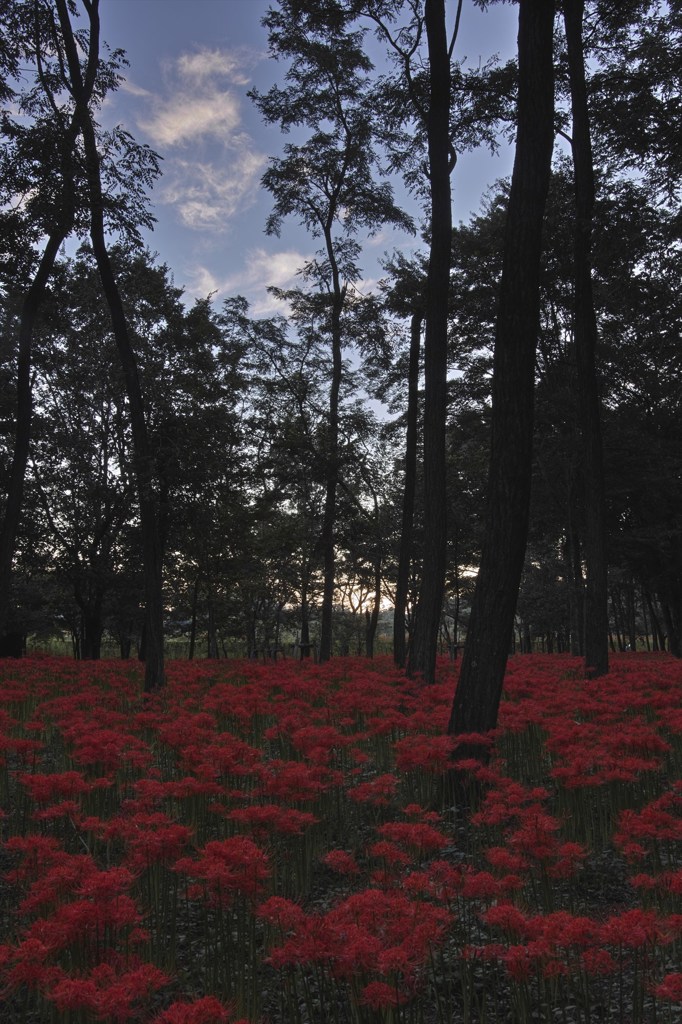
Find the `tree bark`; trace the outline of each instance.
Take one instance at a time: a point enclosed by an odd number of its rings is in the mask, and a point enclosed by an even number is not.
[[[449,724],[449,733],[487,732],[496,726],[527,540],[532,460],[535,355],[539,325],[539,276],[543,214],[549,184],[553,138],[553,4],[547,0],[519,0],[519,82],[517,142],[509,201],[493,365],[492,437],[481,562],[475,590],[462,666]]]
[[[107,250],[104,225],[104,206],[96,134],[82,79],[77,50],[67,7],[66,0],[55,0],[64,39],[77,116],[84,146],[91,219],[91,240],[119,354],[128,397],[133,438],[134,462],[140,510],[146,612],[145,651],[145,692],[154,691],[165,684],[163,638],[162,561],[157,504],[154,485],[154,461],[150,446],[135,353],[131,343],[126,316]],[[99,0],[91,0],[88,6],[91,51],[99,50]]]
[[[583,462],[585,523],[584,550],[586,573],[584,610],[585,648],[585,673],[593,677],[608,673],[608,601],[605,520],[605,492],[599,390],[595,360],[598,337],[592,286],[592,230],[595,186],[588,110],[582,33],[584,0],[564,0],[564,21],[567,45],[572,114],[572,150],[574,170],[575,213],[574,234],[574,331]]]
[[[60,245],[70,230],[65,224],[53,230],[47,241],[34,277],[23,301],[20,319],[18,342],[16,423],[15,428],[13,457],[9,475],[9,483],[0,535],[0,636],[4,635],[7,629],[11,597],[11,582],[12,566],[22,505],[26,469],[29,451],[33,408],[31,378],[32,343],[35,322]]]
[[[32,346],[35,323],[60,246],[72,229],[75,215],[75,205],[73,171],[73,149],[78,133],[78,122],[75,112],[64,129],[60,159],[61,187],[61,209],[57,209],[54,223],[48,237],[35,274],[24,299],[20,316],[17,363],[17,403],[14,448],[4,515],[0,535],[0,638],[6,632],[11,598],[11,572],[23,498],[25,475],[29,452],[33,405],[32,400],[31,375]],[[91,52],[88,57],[84,94],[87,103],[92,93],[97,69],[97,60]]]
[[[423,314],[419,312],[412,315],[410,329],[410,344],[408,370],[408,395],[405,449],[405,462],[402,513],[399,557],[394,608],[393,639],[395,665],[401,668],[405,667],[407,653],[405,615],[406,611],[410,569],[413,555],[413,538],[414,506],[416,489],[419,362]]]
[[[324,663],[332,656],[332,623],[335,582],[335,538],[336,502],[339,469],[338,460],[339,400],[342,371],[342,339],[341,316],[346,291],[342,286],[332,240],[330,222],[325,233],[326,247],[332,274],[331,319],[332,375],[330,386],[327,455],[326,485],[321,540],[323,559],[323,598],[321,612],[319,660]]]
[[[446,449],[448,301],[452,227],[450,176],[452,150],[449,133],[450,91],[450,65],[446,33],[444,0],[425,0],[425,19],[428,46],[430,88],[427,127],[429,172],[431,192],[431,238],[426,290],[426,322],[424,352],[425,392],[424,417],[424,554],[414,633],[410,648],[408,668],[410,675],[419,675],[427,684],[435,681],[436,655],[444,589],[446,558]]]

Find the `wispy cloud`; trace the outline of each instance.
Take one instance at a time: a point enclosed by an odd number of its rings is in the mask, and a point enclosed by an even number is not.
[[[186,53],[164,66],[164,77],[167,87],[167,96],[153,98],[150,112],[139,119],[140,126],[150,137],[155,144],[164,147],[182,146],[206,138],[219,139],[227,146],[241,123],[241,100],[240,93],[249,81],[247,72],[257,58],[254,52],[242,50],[234,52],[224,50],[203,48],[190,53]]]
[[[120,87],[121,91],[137,97],[151,97],[153,94],[148,90],[136,84],[129,78],[123,77],[120,82]]]
[[[170,162],[168,171],[158,193],[161,202],[173,206],[183,226],[197,231],[224,232],[229,226],[228,221],[237,213],[244,210],[253,203],[257,194],[258,180],[266,161],[266,156],[253,152],[246,145],[236,148],[225,163],[192,161],[177,159]]]
[[[244,87],[248,84],[250,70],[262,55],[253,50],[228,51],[215,48],[202,48],[181,55],[163,66],[163,94],[147,95],[144,112],[138,115],[138,124],[152,144],[164,157],[164,178],[157,191],[158,201],[172,206],[182,226],[198,231],[216,234],[229,230],[231,219],[249,207],[258,194],[258,181],[266,162],[266,156],[258,151],[250,135],[243,128],[242,111]]]
[[[185,79],[200,82],[215,78],[225,78],[235,85],[244,86],[249,83],[250,78],[247,72],[260,57],[255,51],[240,49],[236,51],[229,51],[204,48],[193,53],[181,55],[177,61],[177,68],[180,75]]]
[[[199,94],[179,93],[165,101],[157,101],[151,116],[138,119],[140,126],[157,146],[168,148],[183,145],[210,136],[227,143],[241,123],[239,99],[232,92],[213,89]]]
[[[297,273],[308,257],[295,249],[271,253],[258,246],[247,253],[243,269],[222,279],[210,271],[206,266],[196,265],[188,276],[187,290],[190,295],[201,297],[214,292],[217,299],[241,293],[254,302],[251,311],[255,316],[271,315],[276,312],[286,313],[286,309],[281,303],[267,292],[268,287],[287,288],[297,284]]]

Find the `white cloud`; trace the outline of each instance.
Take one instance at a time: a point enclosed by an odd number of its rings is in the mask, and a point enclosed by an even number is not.
[[[268,287],[289,288],[297,283],[297,272],[308,257],[299,251],[289,250],[271,253],[258,246],[247,253],[243,269],[222,279],[218,277],[204,265],[195,265],[188,276],[187,291],[198,298],[213,292],[218,299],[239,294],[244,295],[252,304],[251,311],[254,316],[270,315],[277,312],[286,314],[286,307],[267,292]]]
[[[228,229],[230,219],[250,206],[257,196],[258,182],[266,160],[264,156],[249,149],[242,138],[242,143],[221,162],[205,162],[176,159],[170,163],[158,192],[159,201],[173,207],[180,221],[184,226],[194,230],[219,233]]]
[[[120,89],[124,92],[137,97],[150,97],[153,95],[149,90],[137,85],[129,78],[122,78],[120,82]]]
[[[169,148],[197,142],[205,138],[215,138],[227,142],[239,128],[241,121],[241,104],[240,93],[250,80],[244,71],[260,57],[255,52],[244,50],[231,51],[203,48],[194,52],[182,54],[175,60],[164,65],[164,80],[168,91],[165,97],[152,97],[152,112],[138,120],[139,125],[150,137],[155,145]],[[225,80],[237,88],[233,89],[225,87]]]
[[[178,146],[209,136],[227,141],[239,127],[241,119],[238,97],[228,91],[213,90],[195,95],[181,92],[162,102],[157,101],[151,117],[138,119],[140,126],[149,136],[155,145],[166,147]]]
[[[201,82],[211,78],[226,78],[235,85],[244,86],[250,82],[250,78],[244,71],[258,59],[258,55],[244,49],[234,52],[216,49],[203,48],[193,53],[180,55],[176,63],[177,70],[182,78],[197,82]]]
[[[262,55],[246,50],[231,51],[205,48],[181,55],[163,66],[163,93],[143,97],[144,111],[138,115],[138,124],[154,147],[165,157],[163,178],[156,191],[157,201],[170,206],[181,224],[193,230],[216,234],[226,231],[234,217],[252,204],[258,194],[259,180],[268,158],[256,150],[252,139],[244,130],[242,123],[243,92],[248,80],[245,71]]]

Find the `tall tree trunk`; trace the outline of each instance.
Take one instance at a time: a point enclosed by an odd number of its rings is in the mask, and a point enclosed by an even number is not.
[[[572,150],[574,170],[575,210],[574,237],[574,330],[583,461],[585,522],[584,551],[586,570],[584,618],[585,624],[585,672],[592,677],[608,673],[608,602],[605,524],[605,495],[599,391],[595,360],[598,337],[592,286],[592,231],[595,186],[588,109],[582,34],[584,0],[564,0],[564,15],[572,109]]]
[[[96,134],[84,86],[66,0],[55,0],[65,45],[72,87],[76,104],[76,114],[84,144],[91,219],[91,240],[119,354],[130,410],[136,479],[140,509],[146,614],[145,653],[145,692],[152,692],[165,684],[163,637],[162,559],[157,506],[154,484],[154,460],[150,446],[135,353],[131,343],[125,311],[110,261],[105,239],[104,208]],[[91,0],[88,6],[91,51],[99,51],[99,0]]]
[[[330,222],[325,233],[326,247],[332,273],[331,316],[332,374],[330,386],[327,450],[326,486],[321,541],[323,556],[323,597],[321,613],[319,661],[324,663],[332,656],[332,621],[335,584],[335,539],[336,499],[339,473],[338,460],[339,402],[342,369],[342,343],[341,314],[345,297],[345,290],[342,286],[332,240]]]
[[[446,470],[445,446],[447,401],[447,325],[452,226],[450,175],[452,167],[452,150],[449,133],[450,91],[450,65],[446,33],[444,0],[425,0],[425,19],[428,46],[430,88],[427,127],[429,174],[431,195],[431,238],[426,291],[426,322],[424,352],[425,392],[424,419],[424,552],[414,634],[409,654],[409,673],[419,675],[428,683],[434,683],[438,637],[444,591],[447,529]]]
[[[553,140],[553,4],[547,0],[520,0],[518,45],[519,55],[518,125],[514,166],[510,191],[494,355],[491,453],[481,562],[475,590],[462,666],[449,724],[449,733],[487,732],[496,725],[527,541],[532,459],[535,353],[539,326],[539,274],[543,215],[549,183]]]
[[[663,634],[654,604],[654,600],[651,595],[647,590],[646,595],[647,605],[649,610],[651,622],[652,636],[652,646],[654,651],[664,650]]]
[[[188,660],[193,660],[195,652],[196,640],[198,601],[200,573],[195,578],[192,594],[190,635],[189,640]]]
[[[218,645],[213,590],[209,579],[207,590],[207,658],[216,660],[218,657]]]
[[[11,597],[11,574],[23,498],[25,475],[29,452],[33,405],[31,379],[32,344],[35,322],[60,245],[68,233],[69,227],[65,223],[51,233],[44,248],[37,270],[24,298],[21,311],[18,338],[16,415],[13,456],[9,476],[9,483],[0,535],[0,636],[4,635],[7,629]]]
[[[301,660],[310,655],[310,636],[309,613],[308,586],[309,588],[309,569],[306,563],[303,571],[301,585],[301,618],[300,641],[300,654]]]
[[[416,489],[419,364],[421,334],[423,315],[420,311],[411,316],[408,373],[408,392],[403,499],[399,557],[394,609],[393,640],[395,665],[405,668],[406,658],[406,625],[405,618],[410,570],[413,554],[413,538],[414,506]]]

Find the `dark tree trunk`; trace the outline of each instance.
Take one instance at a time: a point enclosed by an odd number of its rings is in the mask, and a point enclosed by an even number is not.
[[[622,610],[622,604],[620,592],[617,588],[613,588],[610,594],[614,628],[616,636],[617,648],[621,653],[625,650]],[[609,625],[609,634],[612,639],[612,634]],[[613,641],[610,646],[615,649]]]
[[[659,594],[662,613],[668,637],[667,650],[677,658],[682,657],[682,597],[678,592],[674,592],[672,588],[668,588],[664,595]]]
[[[0,636],[4,635],[7,627],[11,596],[11,574],[22,504],[26,469],[29,451],[32,416],[31,362],[34,325],[59,248],[69,230],[65,224],[54,230],[48,239],[33,280],[27,291],[21,310],[18,341],[17,386],[16,416],[13,455],[9,476],[9,482],[5,505],[5,511],[0,532]]]
[[[118,350],[128,398],[133,439],[134,462],[140,509],[146,614],[145,623],[145,692],[154,691],[165,684],[163,637],[162,560],[157,505],[154,483],[154,461],[150,446],[135,354],[131,342],[124,308],[110,261],[105,239],[103,198],[96,135],[86,91],[83,86],[76,45],[65,0],[55,0],[64,39],[72,87],[77,106],[76,114],[83,139],[91,218],[91,240]],[[98,0],[93,0],[88,6],[91,51],[99,52],[99,29]]]
[[[582,567],[580,536],[575,524],[576,513],[574,508],[575,498],[575,488],[572,487],[569,499],[570,504],[566,540],[566,555],[569,584],[570,646],[570,653],[580,657],[584,652],[584,583]]]
[[[410,647],[408,668],[411,675],[420,675],[426,683],[434,683],[438,638],[444,590],[446,554],[446,465],[445,450],[447,395],[447,333],[452,224],[450,176],[452,165],[452,152],[449,135],[450,89],[450,65],[446,33],[444,0],[425,0],[425,13],[430,73],[430,88],[427,127],[429,172],[431,196],[431,238],[426,291],[426,322],[424,352],[425,393],[424,416],[424,553],[414,633]]]
[[[645,594],[643,588],[641,588],[641,603],[642,619],[644,630],[644,640],[647,651],[651,650],[650,632],[647,614]]]
[[[191,619],[188,656],[188,660],[193,660],[195,652],[196,640],[198,598],[200,577],[198,574],[195,579],[192,596]]]
[[[301,660],[305,657],[309,656],[311,648],[310,643],[309,604],[308,598],[309,570],[307,564],[303,571],[303,578],[301,584],[301,618],[300,641],[300,654]]]
[[[327,473],[321,542],[323,557],[323,597],[321,613],[319,661],[325,663],[332,655],[332,622],[335,581],[335,537],[336,503],[339,470],[338,463],[339,401],[342,370],[342,343],[341,314],[346,291],[342,286],[333,246],[330,225],[326,235],[326,246],[332,274],[331,342],[332,346],[332,377],[330,387],[328,432],[326,456],[327,460]]]
[[[209,582],[207,597],[207,652],[206,657],[209,659],[218,659],[218,651],[217,632],[213,592]]]
[[[374,565],[374,600],[371,610],[366,610],[366,619],[365,640],[366,654],[368,658],[373,658],[375,641],[379,618],[381,599],[381,569],[382,561],[380,556],[377,552]]]
[[[664,636],[656,609],[651,594],[647,591],[646,599],[649,610],[652,626],[652,638],[654,651],[665,650],[665,644]]]
[[[73,171],[73,149],[79,130],[78,118],[75,113],[67,126],[62,125],[64,132],[61,142],[60,168],[61,180],[60,208],[56,208],[54,221],[33,279],[26,293],[20,315],[17,361],[17,397],[14,447],[5,506],[5,512],[0,530],[0,637],[6,632],[11,598],[11,572],[22,505],[26,467],[29,453],[32,413],[31,367],[33,334],[37,315],[45,295],[46,288],[59,248],[72,229],[75,215],[75,205]],[[96,55],[90,51],[83,90],[85,103],[91,97],[95,82],[97,69]]]
[[[634,652],[637,648],[636,610],[636,597],[634,579],[627,587],[625,598],[626,598],[626,606],[627,628],[630,650]]]
[[[598,336],[592,288],[592,234],[594,199],[594,174],[589,122],[582,33],[584,0],[563,0],[572,110],[572,150],[574,169],[575,209],[574,240],[574,330],[583,461],[585,524],[584,548],[586,579],[584,608],[585,638],[585,671],[592,677],[607,674],[609,665],[608,646],[608,602],[605,524],[605,497],[599,391],[595,361]]]
[[[81,659],[86,660],[100,660],[103,629],[101,600],[95,602],[82,610],[82,618]]]
[[[547,0],[519,0],[519,86],[517,142],[509,201],[494,355],[491,452],[481,562],[472,605],[469,629],[449,726],[449,733],[487,732],[496,725],[527,540],[532,459],[535,352],[539,327],[539,273],[543,215],[549,182],[553,139],[553,4]]]
[[[408,372],[408,392],[403,500],[399,558],[394,608],[393,636],[394,660],[397,666],[404,669],[406,661],[406,612],[410,570],[413,553],[413,535],[414,507],[416,487],[419,366],[421,332],[423,317],[421,313],[414,313],[411,318]]]

